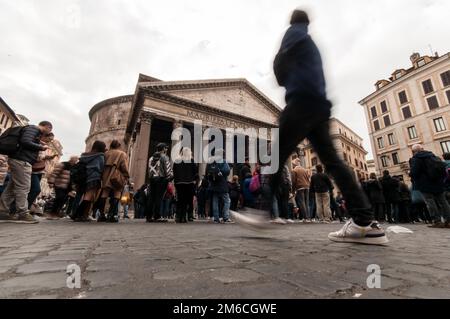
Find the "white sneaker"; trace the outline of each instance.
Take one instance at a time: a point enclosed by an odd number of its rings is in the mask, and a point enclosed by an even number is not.
[[[290,219],[288,219],[285,221],[289,224],[294,224],[295,223],[294,220]]]
[[[359,226],[353,222],[353,219],[350,219],[339,231],[330,233],[328,236],[329,239],[336,242],[359,243],[363,244],[376,245],[386,245],[389,241],[384,231],[377,222],[373,222],[368,226],[365,227]]]
[[[270,222],[273,222],[271,223],[283,225],[287,224],[288,223],[284,220],[280,218],[276,218]]]

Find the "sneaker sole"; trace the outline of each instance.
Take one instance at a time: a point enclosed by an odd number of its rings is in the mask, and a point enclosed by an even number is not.
[[[9,223],[22,224],[37,224],[40,222],[38,221],[26,221],[17,220],[13,221],[9,221]]]
[[[377,245],[384,246],[388,244],[389,242],[387,236],[372,238],[352,238],[346,237],[348,238],[334,237],[328,234],[328,238],[332,241],[334,242],[347,243],[355,243],[367,245]]]

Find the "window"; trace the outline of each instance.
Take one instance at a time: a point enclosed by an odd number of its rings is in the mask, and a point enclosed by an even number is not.
[[[400,104],[404,104],[408,102],[408,97],[407,99],[406,91],[403,91],[399,93],[399,96]]]
[[[345,153],[343,153],[344,156],[344,160],[347,161],[348,161],[347,154]]]
[[[414,139],[418,138],[417,132],[415,126],[410,126],[412,127],[408,127],[408,134],[410,139]]]
[[[118,125],[121,125],[121,120],[118,120]]]
[[[397,144],[395,142],[395,138],[393,133],[389,134],[388,133],[388,137],[389,145],[393,145]]]
[[[432,96],[432,97],[427,98],[427,102],[430,110],[431,110],[435,109],[439,107],[439,104],[436,96]]]
[[[378,144],[378,148],[380,149],[383,149],[384,147],[384,141],[383,137],[381,137],[377,139]]]
[[[449,86],[450,86],[450,70],[448,71],[447,71],[441,74],[441,76],[442,82],[444,87]]]
[[[450,153],[450,141],[445,141],[440,143],[441,145],[441,146],[443,153]]]
[[[378,120],[375,120],[373,123],[375,131],[381,130],[380,129],[380,125]]]
[[[1,119],[0,124],[3,124],[5,116],[5,114],[3,114]]]
[[[393,153],[392,156],[393,164],[395,165],[399,165],[400,163],[399,156],[398,158],[398,153]]]
[[[434,89],[432,83],[430,79],[427,80],[423,82],[422,83],[423,89],[426,96],[428,94],[434,92]]]
[[[355,157],[355,164],[358,168],[358,161]]]
[[[412,114],[409,106],[407,106],[403,108],[402,109],[403,116],[405,120],[412,117]]]
[[[388,167],[388,160],[389,160],[387,156],[382,156],[381,158],[381,162],[383,167]]]
[[[382,101],[380,105],[381,107],[381,111],[382,113],[386,113],[388,110],[387,106],[386,101]]]
[[[311,161],[312,165],[312,166],[316,166],[318,163],[318,161],[316,157],[314,157],[314,159],[313,157]]]
[[[450,103],[450,90],[447,90],[446,93],[447,98],[449,105]]]
[[[440,117],[433,120],[436,132],[441,132],[446,130],[446,128],[444,120],[442,117]]]
[[[374,106],[371,108],[371,112],[372,118],[376,118],[377,116],[377,111],[376,106]]]
[[[385,126],[386,127],[390,126],[391,124],[390,118],[388,114],[387,116],[386,116],[383,118]]]

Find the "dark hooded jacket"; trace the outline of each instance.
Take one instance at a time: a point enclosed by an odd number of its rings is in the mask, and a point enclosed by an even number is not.
[[[414,189],[416,189],[424,193],[440,193],[444,192],[445,188],[445,183],[444,178],[440,181],[433,181],[427,176],[425,167],[427,159],[430,159],[436,156],[432,152],[426,151],[422,151],[415,154],[410,160],[410,174],[412,181],[414,185]]]
[[[282,41],[281,47],[274,61],[274,70],[278,83],[286,88],[286,101],[289,101],[292,96],[299,95],[305,95],[326,100],[326,86],[321,56],[319,51],[316,45],[308,33],[308,25],[305,23],[298,23],[292,25],[287,31]]]
[[[385,202],[383,191],[383,188],[379,180],[375,179],[370,179],[366,184],[366,188],[368,196],[370,200],[371,204],[384,204]]]
[[[32,165],[36,163],[38,158],[39,152],[43,150],[43,146],[40,143],[40,139],[42,135],[41,131],[40,131],[39,127],[32,125],[23,128],[19,142],[20,146],[19,150],[15,153],[9,156],[9,157],[13,159],[27,162]]]
[[[91,184],[95,182],[100,182],[102,178],[102,174],[104,169],[105,159],[104,153],[94,153],[90,152],[88,153],[83,153],[80,157],[79,161],[86,164],[86,172],[87,176],[86,183]]]
[[[382,185],[383,189],[384,198],[387,203],[399,203],[400,201],[400,185],[399,180],[396,179],[389,175],[387,176],[383,176],[380,181]]]

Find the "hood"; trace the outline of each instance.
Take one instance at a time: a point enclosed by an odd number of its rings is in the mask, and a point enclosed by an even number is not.
[[[434,154],[432,152],[426,151],[422,151],[417,153],[414,155],[414,158],[418,158],[422,159],[434,157]]]
[[[296,23],[298,24],[293,24],[287,31],[282,41],[280,52],[286,52],[296,44],[308,38],[309,37],[308,32],[308,25],[305,23]]]
[[[104,157],[104,154],[102,153],[83,153],[80,157],[80,161],[85,163],[89,163],[95,160],[100,157]]]

